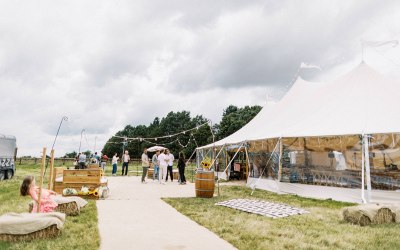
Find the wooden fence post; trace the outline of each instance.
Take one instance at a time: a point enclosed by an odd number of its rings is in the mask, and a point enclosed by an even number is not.
[[[50,163],[49,179],[48,184],[48,189],[53,190],[53,179],[54,163],[54,149],[52,149],[51,152],[50,158],[51,156]]]
[[[43,182],[44,173],[46,162],[46,147],[44,147],[43,150],[42,158],[41,171],[40,179],[39,184],[39,189],[38,202],[37,211],[39,214],[40,210],[41,202],[41,198]]]

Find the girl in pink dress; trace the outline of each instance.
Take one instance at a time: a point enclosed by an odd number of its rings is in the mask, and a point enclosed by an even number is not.
[[[33,200],[35,201],[33,205],[33,209],[32,211],[33,213],[37,212],[38,199],[39,193],[39,188],[36,186],[34,177],[32,176],[26,176],[24,179],[22,184],[20,188],[20,194],[23,196],[30,195]],[[42,188],[41,197],[41,201],[40,210],[38,210],[42,213],[49,212],[53,212],[54,210],[58,205],[51,197],[57,194],[53,191],[46,189]]]

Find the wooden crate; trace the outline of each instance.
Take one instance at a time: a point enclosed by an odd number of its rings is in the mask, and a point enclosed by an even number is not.
[[[102,173],[102,169],[88,169],[68,170],[64,169],[63,172],[63,180],[62,185],[59,184],[54,187],[61,192],[66,188],[72,188],[78,191],[84,186],[88,187],[91,191],[102,186],[107,186],[107,183],[101,183]],[[80,197],[98,199],[98,197],[91,195],[83,195]]]

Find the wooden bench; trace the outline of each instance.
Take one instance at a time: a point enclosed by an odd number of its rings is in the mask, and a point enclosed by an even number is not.
[[[65,188],[75,189],[76,191],[80,191],[83,186],[89,187],[90,192],[100,187],[107,187],[107,179],[103,178],[103,171],[100,169],[79,169],[75,170],[67,169],[63,169],[63,173],[61,178],[56,176],[54,188],[57,193],[62,193]],[[93,198],[97,199],[96,195],[77,195],[86,198]],[[54,172],[59,174],[59,170]]]

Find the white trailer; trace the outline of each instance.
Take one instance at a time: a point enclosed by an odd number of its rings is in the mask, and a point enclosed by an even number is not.
[[[14,176],[15,172],[15,163],[17,150],[16,145],[16,138],[13,136],[8,136],[0,134],[0,181],[1,181],[5,179],[10,179]]]

